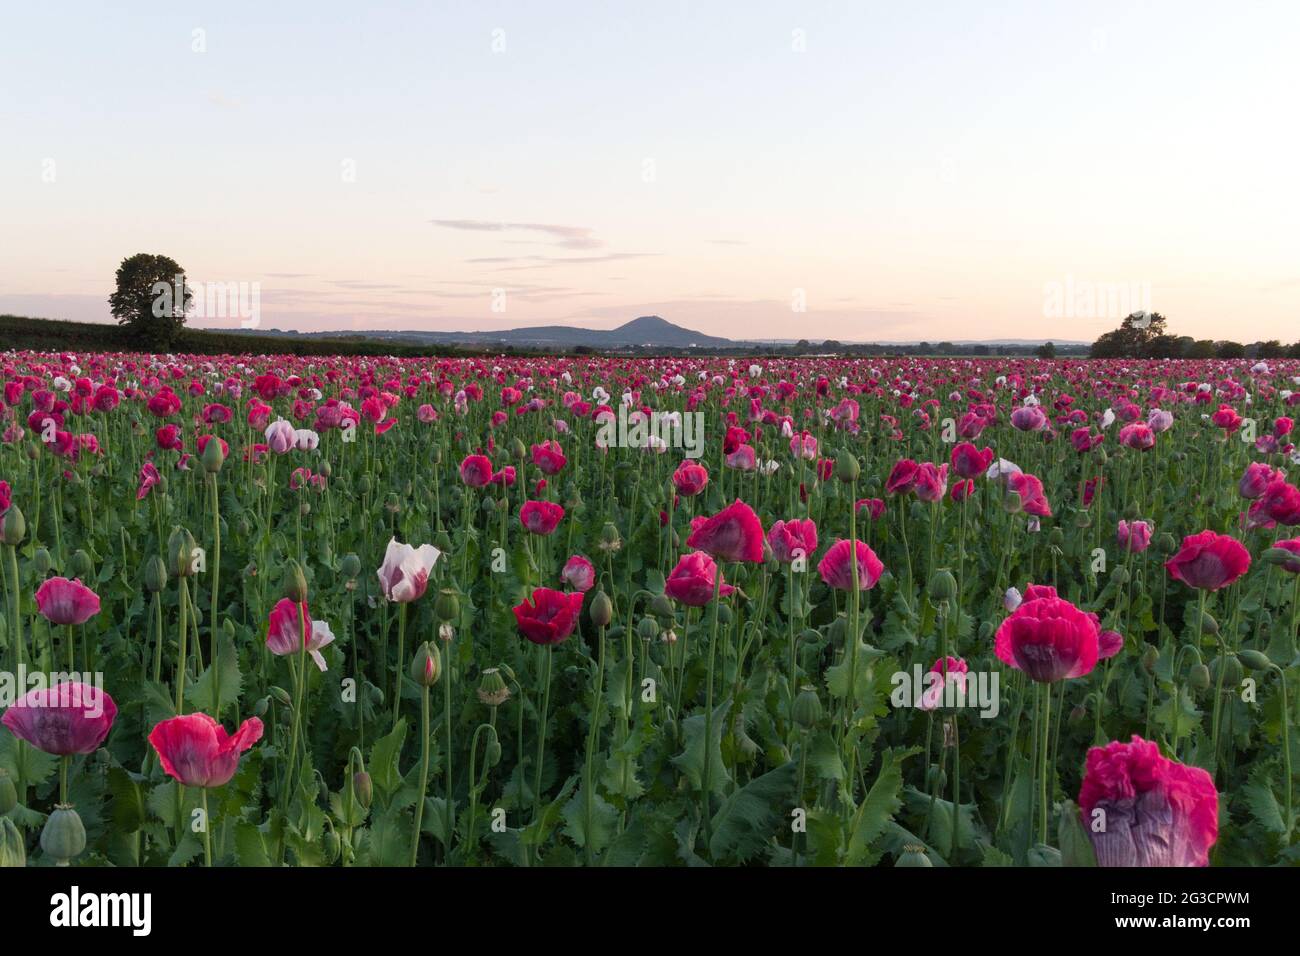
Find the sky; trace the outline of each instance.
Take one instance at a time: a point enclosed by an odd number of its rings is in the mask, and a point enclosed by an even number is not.
[[[1163,313],[1172,333],[1249,341],[1300,338],[1300,191],[1297,187],[1300,3],[1176,2],[671,2],[171,2],[5,4],[0,17],[0,312],[105,322],[118,263],[137,251],[175,258],[201,293],[238,288],[223,309],[219,298],[192,325],[312,330],[497,329],[556,323],[607,329],[648,313],[709,334],[748,338],[928,341],[1004,338],[1091,340],[1139,307]]]

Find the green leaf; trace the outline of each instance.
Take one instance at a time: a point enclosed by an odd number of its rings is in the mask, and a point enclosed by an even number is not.
[[[392,793],[402,784],[402,778],[398,766],[401,750],[406,737],[407,729],[406,717],[400,717],[394,730],[384,737],[375,742],[372,748],[368,768],[372,778],[373,785],[385,793]]]
[[[563,832],[580,847],[587,848],[589,838],[593,852],[598,853],[610,845],[616,833],[619,817],[617,809],[598,794],[593,794],[591,829],[590,835],[586,830],[586,811],[584,790],[580,788],[571,800],[564,806],[563,817],[566,822]]]
[[[918,752],[918,748],[910,748],[900,753],[888,748],[882,755],[880,770],[870,790],[852,818],[845,861],[848,866],[864,865],[871,860],[871,846],[901,805],[899,794],[902,787],[902,776],[901,765],[904,760]]]
[[[263,836],[254,824],[240,820],[234,827],[235,858],[240,866],[249,867],[269,867],[271,863]]]
[[[218,660],[215,666],[210,664],[196,682],[186,689],[186,699],[195,709],[210,713],[217,713],[219,709],[212,704],[215,688],[214,673],[220,673],[220,711],[238,704],[242,691],[242,676],[238,663],[238,657],[232,637],[222,632],[218,641]]]
[[[120,767],[114,767],[109,770],[107,777],[107,788],[113,799],[111,814],[114,829],[121,832],[132,833],[139,830],[145,819],[145,806],[140,786],[127,771]]]
[[[1286,831],[1282,809],[1273,791],[1268,773],[1258,772],[1252,775],[1250,782],[1242,788],[1241,795],[1253,819],[1267,831],[1280,834]]]
[[[796,769],[793,762],[789,762],[751,781],[728,797],[714,816],[709,851],[715,863],[727,858],[745,863],[764,849],[782,826],[794,799]]]
[[[681,725],[685,743],[685,750],[671,761],[688,780],[695,790],[702,790],[706,752],[705,738],[706,722],[704,714],[697,714],[683,720]],[[708,742],[707,753],[710,769],[710,790],[716,794],[725,794],[730,778],[722,759],[720,743],[731,702],[728,697],[714,711],[711,738]]]

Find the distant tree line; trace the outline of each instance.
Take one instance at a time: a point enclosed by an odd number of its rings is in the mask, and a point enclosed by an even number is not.
[[[1091,358],[1130,358],[1161,359],[1168,358],[1213,359],[1261,358],[1265,359],[1300,358],[1300,341],[1287,346],[1277,340],[1259,341],[1247,344],[1229,340],[1196,339],[1190,336],[1176,336],[1166,332],[1166,318],[1157,312],[1135,312],[1126,317],[1119,328],[1103,334],[1094,342],[1089,351]]]

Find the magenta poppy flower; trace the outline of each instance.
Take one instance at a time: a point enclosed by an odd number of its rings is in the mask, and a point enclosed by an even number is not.
[[[1121,549],[1130,553],[1141,553],[1149,547],[1153,531],[1151,524],[1144,521],[1135,521],[1131,522],[1121,519],[1117,526],[1117,540]]]
[[[929,503],[941,502],[947,491],[947,464],[936,465],[927,462],[918,465],[914,475],[912,489],[919,500]]]
[[[1047,416],[1038,405],[1017,407],[1010,416],[1012,426],[1021,431],[1040,431],[1046,427],[1048,423]]]
[[[561,573],[561,580],[575,590],[584,593],[594,586],[596,574],[593,563],[583,555],[573,555],[566,562]]]
[[[584,595],[580,592],[569,593],[546,588],[536,588],[530,598],[512,609],[520,632],[527,640],[539,645],[554,645],[563,642],[574,630],[582,606]]]
[[[858,590],[869,590],[875,586],[884,570],[883,564],[872,549],[864,541],[837,540],[827,551],[818,565],[818,571],[823,581],[833,588],[848,591],[853,589],[853,567],[850,562],[856,558]]]
[[[307,641],[306,651],[322,673],[328,669],[320,650],[336,640],[327,622],[313,621],[306,602],[297,603],[288,598],[282,598],[273,608],[268,617],[266,644],[271,653],[277,656],[288,656],[302,653],[304,633]]]
[[[546,475],[554,476],[562,470],[567,462],[566,458],[559,443],[554,440],[548,440],[538,444],[533,445],[531,449],[532,462]]]
[[[756,563],[764,561],[763,530],[755,512],[746,504],[737,500],[714,516],[696,518],[691,524],[692,529],[687,541],[687,547],[705,551],[717,560]]]
[[[704,607],[712,601],[716,582],[719,596],[724,598],[735,590],[721,579],[721,573],[712,557],[703,551],[695,551],[682,557],[665,582],[665,593],[674,600],[691,607]]]
[[[797,558],[808,559],[816,549],[818,541],[816,524],[812,519],[793,519],[789,521],[776,521],[768,530],[767,540],[775,559],[782,563],[790,563]]]
[[[467,456],[460,465],[460,476],[463,483],[472,488],[482,488],[491,482],[493,477],[493,470],[491,462],[486,456],[479,454]]]
[[[249,717],[232,736],[228,734],[223,726],[207,714],[196,712],[162,721],[153,728],[148,739],[158,755],[163,770],[184,786],[210,788],[225,786],[235,774],[241,754],[250,749],[263,735],[263,725],[257,717]]]
[[[1088,750],[1085,773],[1078,800],[1085,831],[1089,834],[1100,867],[1187,867],[1208,865],[1209,850],[1218,838],[1218,796],[1211,776],[1204,769],[1184,765],[1161,755],[1156,744],[1134,735],[1129,743],[1115,742]]]
[[[48,688],[41,688],[30,691],[8,708],[0,721],[15,735],[43,752],[61,756],[92,753],[103,743],[111,729],[117,712],[113,698],[100,689],[84,683],[65,681]]]
[[[1261,462],[1251,462],[1239,481],[1238,490],[1241,497],[1248,499],[1257,499],[1263,496],[1270,484],[1276,480],[1284,480],[1285,476],[1283,472]]]
[[[673,484],[681,495],[688,497],[692,497],[702,492],[709,480],[707,469],[703,466],[688,459],[683,461],[672,475]]]
[[[40,613],[53,624],[64,625],[81,625],[100,611],[100,600],[97,594],[78,580],[72,580],[62,577],[55,577],[46,580],[36,591],[35,598]]]
[[[918,465],[913,459],[902,459],[897,462],[891,470],[886,482],[885,491],[890,494],[904,494],[911,490],[914,484]]]
[[[1032,475],[1024,473],[1011,474],[1007,480],[1008,488],[1018,497],[1021,510],[1028,514],[1039,517],[1050,517],[1052,513],[1050,505],[1045,495],[1041,480]]]
[[[1242,576],[1251,564],[1248,551],[1234,538],[1208,530],[1185,537],[1178,552],[1164,563],[1169,575],[1191,587],[1214,591],[1230,585]]]
[[[995,638],[995,652],[998,658],[1011,667],[1024,671],[1031,680],[1044,683],[1083,676],[1092,671],[1098,661],[1100,632],[1095,616],[1085,613],[1070,602],[1054,596],[1028,596],[998,628]]]
[[[541,535],[549,535],[555,531],[565,514],[564,508],[557,503],[541,500],[529,500],[524,503],[520,510],[520,520],[523,527],[532,534]]]
[[[955,446],[950,456],[950,461],[953,471],[962,478],[967,479],[978,478],[986,472],[992,463],[994,456],[992,449],[987,447],[979,451],[971,442],[963,442]]]

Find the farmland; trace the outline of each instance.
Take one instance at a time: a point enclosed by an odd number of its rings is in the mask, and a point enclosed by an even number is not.
[[[0,496],[4,601],[0,624],[0,864],[141,866],[848,866],[1271,865],[1296,862],[1294,783],[1300,593],[1300,502],[1292,418],[1300,401],[1300,361],[973,359],[231,356],[6,352]]]

